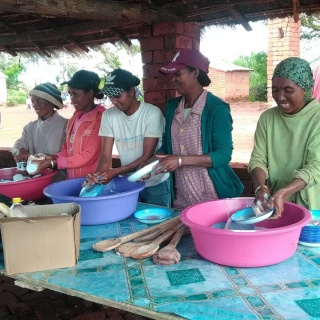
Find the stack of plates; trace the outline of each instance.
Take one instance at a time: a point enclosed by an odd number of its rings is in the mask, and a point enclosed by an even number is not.
[[[310,211],[312,215],[312,219],[310,223],[304,227],[302,228],[301,233],[299,239],[299,244],[312,247],[320,247],[320,210],[310,210]]]

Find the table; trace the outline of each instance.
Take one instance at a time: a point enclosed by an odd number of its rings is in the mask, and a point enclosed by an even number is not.
[[[289,259],[276,265],[258,268],[237,268],[218,265],[210,262],[198,255],[193,244],[191,235],[183,237],[177,248],[182,257],[179,264],[168,266],[153,265],[152,258],[136,260],[117,255],[114,250],[103,253],[92,250],[91,246],[98,241],[112,237],[117,237],[149,227],[131,217],[116,223],[96,226],[81,226],[81,236],[80,257],[76,267],[14,275],[17,285],[35,289],[46,288],[112,307],[118,308],[156,319],[176,319],[183,318],[199,320],[226,319],[320,319],[320,248],[299,246],[295,254]],[[4,263],[0,244],[0,273],[4,274]],[[153,206],[139,203],[137,210]],[[174,211],[174,215],[178,215],[179,211]]]

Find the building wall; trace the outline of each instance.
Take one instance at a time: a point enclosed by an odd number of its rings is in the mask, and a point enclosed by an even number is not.
[[[271,81],[274,70],[277,64],[284,59],[290,57],[300,57],[300,31],[301,25],[300,20],[295,23],[293,17],[288,17],[288,18],[268,20],[268,30],[269,36],[267,65],[268,89],[268,103],[272,104],[274,102],[272,97],[271,88]]]
[[[224,71],[215,69],[213,68],[209,68],[209,73],[208,75],[211,80],[211,84],[206,89],[222,99],[225,99],[226,95],[226,74]]]
[[[211,84],[206,88],[211,92],[222,99],[228,102],[247,101],[249,100],[249,71],[227,71],[227,72],[213,68],[209,68],[209,77],[211,80]]]

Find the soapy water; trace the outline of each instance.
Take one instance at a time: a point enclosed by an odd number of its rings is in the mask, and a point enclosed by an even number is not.
[[[226,221],[228,222],[219,222],[212,225],[211,224],[211,228],[221,229],[228,230],[247,231],[254,231],[266,229],[267,228],[260,227],[256,227],[252,224],[244,224],[246,225],[239,224],[231,220],[231,218],[230,218]]]
[[[41,177],[41,174],[39,174],[32,176],[21,174],[16,174],[11,178],[13,179],[0,179],[0,183],[4,183],[17,182],[32,179],[36,178]]]

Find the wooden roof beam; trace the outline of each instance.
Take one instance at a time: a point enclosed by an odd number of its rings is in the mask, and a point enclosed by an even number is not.
[[[126,45],[130,47],[132,44],[131,40],[127,38],[128,37],[119,30],[115,28],[111,28],[112,32],[116,35],[119,36],[121,40],[125,43],[126,43]]]
[[[45,47],[40,44],[36,42],[30,42],[33,46],[37,48],[41,53],[49,58],[51,58],[51,54],[45,49]]]
[[[4,26],[6,28],[10,31],[16,34],[16,30],[14,29],[10,26],[4,21],[2,20],[0,20],[0,26]]]
[[[300,5],[299,0],[293,0],[293,10],[294,22],[298,22],[300,18],[299,19],[300,13]]]
[[[8,10],[21,12],[49,17],[55,17],[79,19],[83,20],[83,19],[99,21],[106,21],[119,24],[119,22],[125,23],[129,20],[133,20],[140,23],[152,24],[164,21],[180,21],[181,19],[171,12],[162,8],[152,6],[142,3],[129,3],[113,0],[104,1],[96,0],[79,0],[55,1],[55,5],[52,4],[52,0],[25,0],[21,1],[1,0],[1,5],[5,7]]]
[[[17,53],[16,52],[12,50],[10,46],[1,46],[3,50],[4,51],[11,55],[15,57],[16,55],[17,57]]]
[[[87,54],[89,51],[88,47],[87,47],[74,39],[75,38],[69,37],[65,38],[72,44],[82,51],[86,52]]]
[[[9,37],[5,36],[0,36],[0,45],[4,45],[17,44],[25,42],[34,41],[36,42],[40,40],[52,40],[61,38],[65,38],[69,36],[73,36],[79,34],[104,32],[105,31],[110,31],[110,27],[116,27],[117,25],[106,22],[92,22],[88,23],[83,23],[75,25],[71,25],[62,27],[55,30],[39,31],[28,31],[14,35]]]
[[[231,13],[236,20],[238,20],[241,25],[248,31],[252,31],[252,28],[248,22],[241,14],[237,9],[235,6],[231,11]]]

